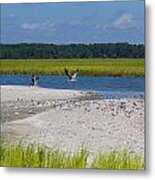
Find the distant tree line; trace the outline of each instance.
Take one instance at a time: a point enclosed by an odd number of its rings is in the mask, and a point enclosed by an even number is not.
[[[135,44],[121,43],[107,43],[85,44],[69,44],[65,45],[47,44],[29,44],[23,43],[21,44],[1,44],[0,47],[0,59],[48,59],[69,58],[120,58],[144,58],[145,54],[145,48],[143,44],[139,44],[139,45]]]

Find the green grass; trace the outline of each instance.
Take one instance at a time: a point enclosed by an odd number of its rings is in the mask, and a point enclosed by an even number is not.
[[[82,148],[74,154],[68,153],[58,150],[46,148],[46,147],[38,145],[31,145],[25,146],[24,144],[20,143],[16,145],[6,145],[3,143],[1,143],[0,148],[1,162],[1,166],[14,167],[12,166],[19,167],[32,167],[55,168],[85,168],[108,169],[137,170],[144,170],[144,157],[141,155],[137,155],[139,154],[132,153],[126,150],[118,151],[111,151],[107,153],[101,153],[95,157],[93,161],[92,162],[88,164],[88,158],[90,154],[90,152],[86,150],[88,149]]]
[[[28,60],[1,60],[1,63],[0,74],[31,74],[29,73],[43,74],[60,75],[64,74],[64,68],[68,68],[69,70],[74,71],[78,68],[80,71],[80,75],[97,76],[144,76],[144,59],[60,59],[46,60],[48,59],[40,60],[32,60],[26,59]]]

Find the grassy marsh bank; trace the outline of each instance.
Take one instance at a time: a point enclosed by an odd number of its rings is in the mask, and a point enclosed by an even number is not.
[[[49,149],[43,146],[37,145],[32,145],[24,146],[24,144],[20,143],[16,145],[5,145],[1,142],[0,148],[1,162],[1,166],[8,166],[13,167],[11,166],[22,167],[32,167],[55,168],[85,168],[108,169],[113,169],[136,170],[144,170],[144,157],[133,152],[130,152],[126,150],[115,151],[111,151],[107,153],[101,153],[96,156],[92,162],[88,164],[88,160],[90,153],[87,149],[83,148],[79,149],[80,150],[73,154],[63,152],[57,149],[57,150],[53,149]]]
[[[29,73],[43,74],[60,75],[64,74],[64,68],[68,68],[69,70],[74,71],[78,68],[80,71],[80,75],[95,76],[144,76],[144,59],[50,59],[52,60],[45,59],[40,60],[34,59],[35,60],[30,59],[24,60],[20,59],[22,60],[1,60],[1,65],[0,74],[31,74]]]

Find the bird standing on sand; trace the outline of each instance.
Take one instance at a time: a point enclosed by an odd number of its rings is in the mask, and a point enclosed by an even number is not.
[[[76,77],[79,71],[78,68],[75,73],[72,74],[70,73],[69,72],[65,67],[65,73],[67,77],[68,75],[69,81],[76,81]]]
[[[34,75],[33,73],[31,77],[32,82],[31,86],[32,84],[32,86],[37,85],[39,78],[39,77]]]

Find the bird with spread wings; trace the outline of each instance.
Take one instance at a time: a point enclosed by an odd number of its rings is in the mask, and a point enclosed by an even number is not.
[[[79,72],[78,68],[72,75],[65,67],[65,71],[66,77],[67,75],[70,81],[75,81],[76,79],[76,77]]]

